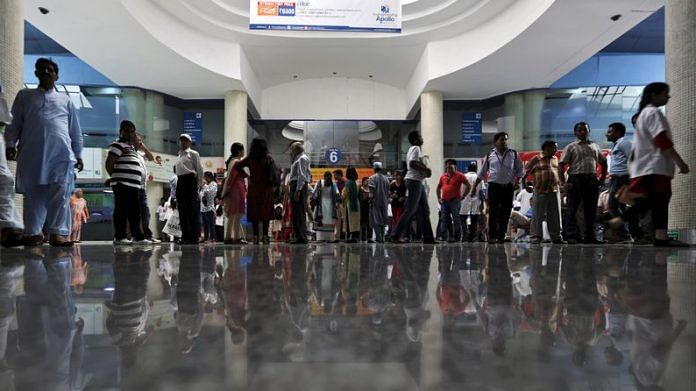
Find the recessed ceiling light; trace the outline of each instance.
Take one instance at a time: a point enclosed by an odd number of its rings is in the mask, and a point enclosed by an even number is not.
[[[38,7],[38,9],[41,13],[41,14],[45,15],[49,13],[50,12],[47,8],[43,7]]]
[[[337,75],[337,72],[333,71],[335,72],[332,72],[333,75]]]
[[[298,77],[298,75],[293,75],[293,77],[292,75],[293,79],[297,79]]]
[[[373,78],[373,75],[368,75],[369,78]]]

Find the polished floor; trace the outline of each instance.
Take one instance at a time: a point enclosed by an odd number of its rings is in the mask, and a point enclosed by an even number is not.
[[[569,390],[696,390],[696,249],[659,249],[637,246],[551,246],[463,244],[422,245],[332,244],[249,246],[180,246],[120,247],[104,244],[83,244],[69,250],[50,248],[0,250],[0,359],[0,390]]]

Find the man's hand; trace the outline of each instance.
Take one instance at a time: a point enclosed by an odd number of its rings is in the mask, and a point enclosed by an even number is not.
[[[6,158],[8,161],[11,160],[15,160],[16,158],[16,149],[12,147],[8,147],[7,149],[6,147]]]
[[[82,159],[77,159],[77,161],[75,165],[75,168],[79,171],[77,172],[82,172],[84,167],[84,165]]]
[[[688,174],[690,171],[689,167],[685,162],[681,161],[678,165],[678,167],[680,171],[681,174]]]

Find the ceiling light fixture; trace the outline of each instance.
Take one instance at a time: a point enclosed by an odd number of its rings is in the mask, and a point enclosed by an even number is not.
[[[41,14],[45,15],[49,13],[50,12],[47,8],[43,7],[38,7],[38,9],[41,13]]]
[[[337,72],[333,71],[335,72],[332,72],[333,75],[337,75]]]
[[[621,14],[617,14],[612,16],[609,18],[613,21],[618,21],[622,16]]]

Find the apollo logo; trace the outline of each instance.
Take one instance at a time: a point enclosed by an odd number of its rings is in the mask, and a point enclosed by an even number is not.
[[[387,14],[389,13],[390,9],[389,5],[384,4],[382,5],[381,5],[380,9],[382,13]]]

